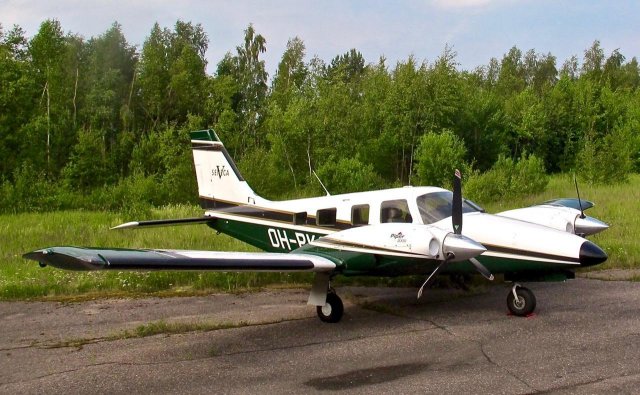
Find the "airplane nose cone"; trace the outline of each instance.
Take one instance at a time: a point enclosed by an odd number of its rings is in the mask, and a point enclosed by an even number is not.
[[[579,254],[579,259],[581,266],[587,267],[599,264],[607,260],[608,256],[602,249],[595,244],[589,241],[585,241],[581,246]]]

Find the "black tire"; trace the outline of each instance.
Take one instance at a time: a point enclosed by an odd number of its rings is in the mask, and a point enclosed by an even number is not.
[[[344,307],[340,297],[334,293],[328,293],[325,306],[317,306],[317,314],[321,321],[328,323],[336,323],[340,321],[343,315]]]
[[[514,296],[512,291],[509,291],[507,298],[507,305],[509,310],[513,315],[520,316],[527,316],[532,313],[535,309],[536,305],[536,299],[532,291],[527,288],[523,287],[516,287],[516,293],[518,296],[518,301]]]

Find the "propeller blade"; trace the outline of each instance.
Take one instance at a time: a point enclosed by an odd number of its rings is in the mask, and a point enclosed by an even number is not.
[[[453,185],[453,191],[452,214],[452,221],[453,229],[455,234],[461,234],[462,230],[462,204],[461,181],[461,175],[460,171],[456,168],[455,175]]]
[[[431,279],[434,278],[437,273],[446,265],[447,265],[454,256],[453,254],[450,254],[443,262],[438,265],[425,281],[420,288],[417,295],[417,300],[418,298],[419,300],[423,293],[424,288],[429,284]]]
[[[580,207],[580,211],[581,213],[580,218],[583,219],[585,218],[584,210],[583,209],[582,202],[580,198],[579,190],[577,180],[576,174],[574,172],[574,181],[576,189],[577,196],[578,198],[578,202]]]
[[[494,278],[494,277],[492,273],[480,262],[475,258],[470,258],[469,260],[475,267],[478,272],[487,279],[493,282]]]

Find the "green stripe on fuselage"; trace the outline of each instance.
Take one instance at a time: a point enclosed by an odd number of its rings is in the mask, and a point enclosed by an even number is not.
[[[429,275],[442,261],[417,258],[398,257],[332,249],[311,245],[310,242],[325,235],[321,233],[310,232],[306,230],[283,228],[279,222],[268,225],[245,222],[241,220],[219,219],[207,225],[212,228],[267,252],[292,252],[321,256],[333,261],[337,266],[337,271],[346,276],[373,276],[392,277],[406,275]],[[569,269],[574,269],[577,265],[543,262],[532,259],[527,260],[482,255],[476,258],[494,274],[521,272],[543,272],[547,273],[565,271]],[[450,263],[441,274],[478,274],[472,263],[466,262]]]
[[[215,229],[267,252],[290,252],[299,248],[318,238],[325,234],[283,228],[277,221],[270,225],[256,224],[240,220],[218,219],[208,225]]]

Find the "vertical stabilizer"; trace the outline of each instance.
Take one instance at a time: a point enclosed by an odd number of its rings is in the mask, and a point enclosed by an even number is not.
[[[245,181],[226,149],[214,131],[210,129],[191,132],[191,143],[201,205],[204,208],[220,208],[240,204],[255,204],[257,199],[260,199]]]

